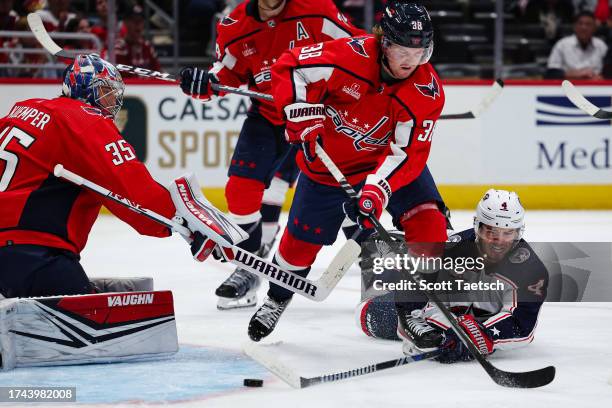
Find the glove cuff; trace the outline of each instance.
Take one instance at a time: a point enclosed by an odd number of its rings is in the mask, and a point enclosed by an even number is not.
[[[383,203],[383,209],[386,208],[391,197],[392,193],[391,187],[388,182],[384,179],[380,177],[375,174],[369,174],[366,179],[366,185],[375,186],[380,193]]]
[[[325,119],[324,108],[325,108],[323,104],[314,104],[298,102],[288,105],[284,108],[285,118],[286,116],[287,121],[294,122],[302,122],[310,120],[319,119]]]

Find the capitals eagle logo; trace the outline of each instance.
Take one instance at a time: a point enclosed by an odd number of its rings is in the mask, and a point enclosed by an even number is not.
[[[418,89],[420,93],[435,100],[440,94],[440,89],[438,84],[435,78],[432,73],[430,84],[419,84],[415,83],[414,86]]]
[[[350,39],[347,43],[352,49],[352,50],[358,54],[367,58],[369,58],[369,56],[366,52],[364,46],[365,41],[366,37],[357,37]]]

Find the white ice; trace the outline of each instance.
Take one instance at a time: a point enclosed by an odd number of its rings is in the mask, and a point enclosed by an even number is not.
[[[503,370],[525,371],[553,364],[558,369],[554,383],[542,388],[527,390],[502,388],[491,381],[476,362],[448,366],[426,361],[338,382],[296,391],[270,374],[263,388],[246,388],[200,401],[172,405],[240,407],[395,407],[556,407],[600,407],[612,404],[612,387],[607,382],[612,373],[612,303],[546,303],[541,313],[534,342],[523,349],[496,353],[490,361]],[[81,261],[90,276],[154,276],[156,289],[173,290],[180,342],[240,351],[242,344],[248,340],[246,332],[248,322],[254,310],[217,311],[214,289],[234,268],[211,259],[202,265],[192,260],[185,242],[176,236],[166,240],[142,237],[112,216],[102,216],[95,225]],[[348,369],[401,356],[401,343],[369,339],[356,328],[354,310],[360,295],[360,282],[357,268],[353,267],[326,301],[318,303],[296,296],[267,342],[283,341],[275,349],[278,356],[304,376],[314,376]],[[574,212],[530,211],[527,216],[526,239],[534,241],[612,241],[612,212]],[[310,277],[316,279],[344,240],[340,238],[334,247],[325,248],[318,258]],[[471,227],[473,213],[457,211],[453,215],[455,230]],[[261,299],[267,286],[265,283],[258,294]],[[152,374],[144,370],[142,381]]]

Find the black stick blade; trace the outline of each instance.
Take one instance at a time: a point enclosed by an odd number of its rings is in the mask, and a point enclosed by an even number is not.
[[[499,385],[512,388],[536,388],[544,386],[552,382],[555,377],[555,367],[551,366],[532,371],[524,372],[508,372],[499,369],[490,364],[488,364],[485,368],[492,379]]]

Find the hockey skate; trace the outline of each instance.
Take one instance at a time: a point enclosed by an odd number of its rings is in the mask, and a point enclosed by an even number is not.
[[[257,305],[257,290],[260,285],[260,278],[253,274],[238,267],[216,290],[215,294],[219,297],[217,307],[220,310],[226,310],[230,309],[251,307]],[[262,244],[256,255],[263,259],[267,259],[276,240],[275,238],[270,242]]]
[[[249,323],[248,332],[249,337],[254,341],[259,341],[270,334],[274,329],[284,311],[290,302],[292,298],[282,301],[277,300],[267,295],[263,304],[252,317]]]
[[[254,307],[257,303],[257,290],[260,285],[260,278],[254,274],[240,268],[238,268],[216,289],[215,293],[218,297],[217,309],[224,310],[249,307]]]
[[[402,350],[404,354],[409,356],[435,350],[442,344],[445,338],[444,333],[429,325],[422,316],[422,311],[418,309],[412,311],[412,313],[405,312],[398,310],[398,322],[397,335],[403,342]]]

